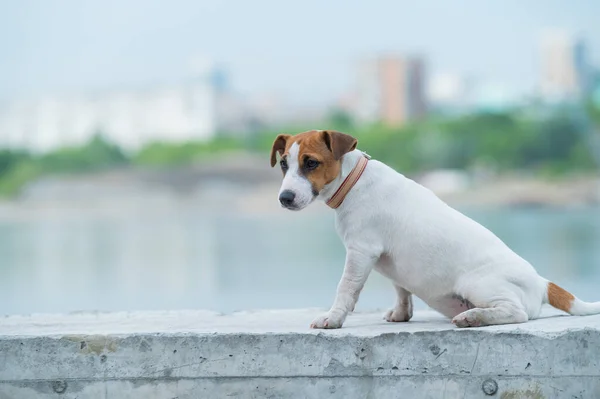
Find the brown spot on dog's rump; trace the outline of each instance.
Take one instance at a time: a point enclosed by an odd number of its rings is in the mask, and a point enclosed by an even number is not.
[[[550,305],[558,309],[568,312],[570,311],[572,303],[575,298],[572,294],[562,288],[551,282],[550,282],[547,289],[548,291],[548,301]]]
[[[346,153],[355,149],[357,144],[357,140],[351,136],[337,131],[329,131],[313,130],[300,133],[294,136],[284,135],[279,135],[275,141],[271,154],[271,165],[275,166],[277,151],[282,156],[286,155],[289,151],[290,147],[296,142],[299,146],[298,160],[302,173],[302,166],[307,158],[311,158],[319,162],[319,166],[313,170],[305,172],[305,176],[311,183],[314,193],[320,192],[324,186],[330,183],[337,177],[340,172],[341,164],[340,159]],[[279,151],[282,142],[286,143],[283,151]]]

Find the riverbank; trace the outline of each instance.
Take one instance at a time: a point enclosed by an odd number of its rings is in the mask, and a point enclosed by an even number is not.
[[[164,169],[127,169],[88,174],[53,176],[40,179],[28,185],[16,199],[0,201],[0,219],[30,217],[35,214],[62,210],[108,212],[134,211],[139,208],[168,207],[175,203],[191,208],[223,210],[234,209],[246,212],[273,212],[279,210],[276,198],[282,174],[277,168],[270,168],[264,158],[241,154],[194,166]],[[600,177],[595,175],[578,175],[558,179],[544,179],[517,173],[495,176],[474,176],[463,171],[449,170],[439,170],[411,177],[431,190],[452,206],[461,207],[595,207],[600,205]],[[314,205],[313,210],[326,209]]]

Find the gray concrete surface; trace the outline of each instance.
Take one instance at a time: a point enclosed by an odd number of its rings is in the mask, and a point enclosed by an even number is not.
[[[0,399],[59,398],[178,398],[489,398],[600,398],[600,316],[574,317],[548,312],[546,318],[523,324],[460,330],[433,312],[417,312],[410,323],[386,323],[381,319],[382,312],[350,315],[343,330],[308,330],[308,324],[321,310],[247,312],[225,315],[196,311],[15,316],[0,318]]]

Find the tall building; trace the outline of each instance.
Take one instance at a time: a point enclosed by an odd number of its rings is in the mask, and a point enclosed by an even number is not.
[[[391,126],[399,126],[409,121],[423,117],[427,113],[425,78],[425,65],[422,59],[406,57],[382,57],[367,61],[361,64],[359,72],[357,96],[355,103],[355,113],[357,118],[365,122],[373,122],[380,121]]]
[[[540,89],[542,97],[549,101],[563,101],[574,100],[590,94],[592,84],[591,68],[588,59],[587,48],[582,40],[573,38],[564,32],[552,31],[543,34],[541,42],[541,76]]]
[[[157,141],[167,141],[204,140],[212,138],[217,132],[227,127],[227,112],[223,112],[225,92],[224,76],[213,68],[208,68],[202,72],[197,71],[194,78],[178,84],[138,89],[125,89],[93,95],[63,96],[25,102],[10,102],[0,107],[0,147],[20,148],[38,152],[44,152],[60,147],[81,145],[100,132],[108,139],[127,150],[135,150],[148,142]]]

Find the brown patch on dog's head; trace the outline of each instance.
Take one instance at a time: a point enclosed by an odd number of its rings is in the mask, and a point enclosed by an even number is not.
[[[279,135],[275,141],[271,153],[271,166],[275,165],[277,151],[284,158],[288,155],[290,149],[295,142],[299,145],[298,158],[298,173],[306,178],[311,184],[315,197],[322,190],[324,186],[330,183],[339,175],[341,166],[341,160],[344,154],[354,150],[357,144],[357,140],[350,135],[335,131],[329,131],[313,130],[298,134],[294,136],[284,135]]]

